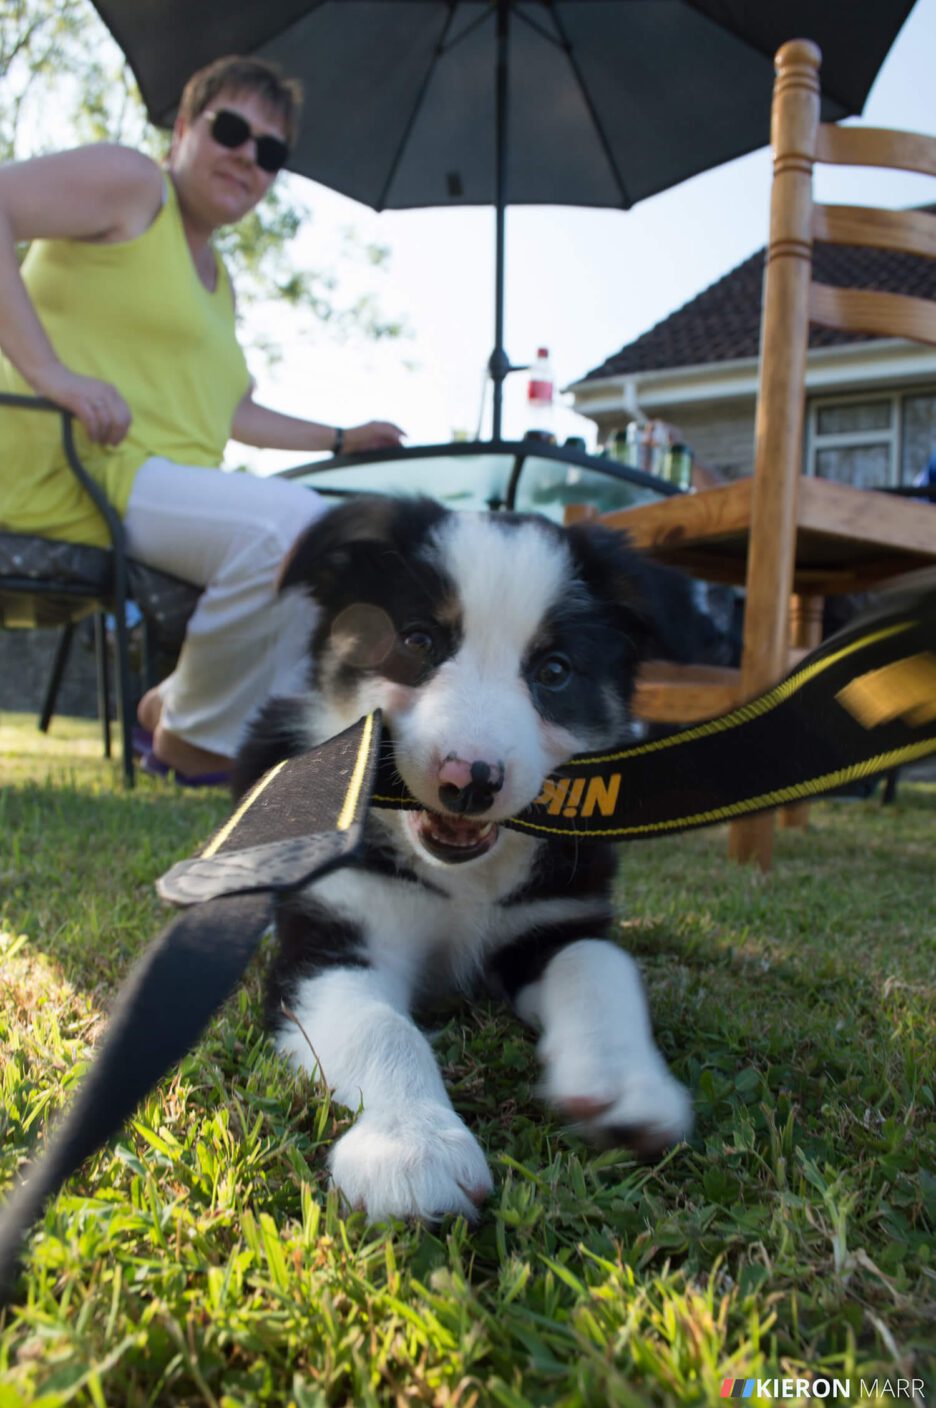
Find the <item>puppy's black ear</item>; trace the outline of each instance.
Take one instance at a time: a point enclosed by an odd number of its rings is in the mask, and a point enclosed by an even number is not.
[[[283,561],[277,585],[279,591],[298,586],[313,595],[318,594],[348,563],[348,548],[350,544],[372,534],[377,525],[373,522],[366,534],[364,530],[365,518],[376,519],[378,514],[366,514],[371,498],[348,501],[328,510],[300,535]]]
[[[694,583],[681,572],[654,562],[630,548],[626,534],[597,524],[582,523],[571,526],[567,532],[572,551],[587,584],[599,599],[605,601],[615,610],[622,628],[634,642],[639,658],[661,658],[684,664],[701,658],[710,628],[709,620],[697,607]]]
[[[362,495],[345,501],[330,509],[301,535],[285,559],[279,576],[278,590],[299,586],[318,598],[328,594],[339,577],[349,569],[362,547],[402,550],[407,544],[413,545],[448,511],[429,498],[397,498],[375,495]]]

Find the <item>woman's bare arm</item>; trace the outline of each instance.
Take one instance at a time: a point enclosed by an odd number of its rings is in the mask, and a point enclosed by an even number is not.
[[[284,414],[258,404],[252,400],[252,392],[247,392],[235,411],[231,434],[235,440],[255,447],[313,453],[334,450],[336,441],[336,427]],[[373,421],[344,430],[342,450],[349,452],[398,447],[404,433],[397,425],[383,421]]]
[[[0,348],[38,395],[46,396],[75,413],[93,440],[106,444],[118,444],[130,425],[130,411],[118,390],[109,383],[77,374],[61,363],[41,324],[22,281],[16,254],[16,242],[38,238],[50,238],[110,242],[132,239],[147,229],[161,206],[164,177],[155,162],[137,152],[108,143],[9,164],[0,170]]]

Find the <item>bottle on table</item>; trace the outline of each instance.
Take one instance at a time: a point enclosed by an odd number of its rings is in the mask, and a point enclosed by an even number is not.
[[[530,368],[527,397],[527,437],[555,443],[555,381],[548,348],[539,347],[535,361]]]
[[[658,477],[665,477],[665,467],[670,445],[670,432],[665,422],[657,419],[634,420],[628,423],[625,434],[624,463]]]
[[[686,490],[690,489],[692,478],[692,452],[688,446],[682,443],[674,443],[670,447],[666,457],[664,475],[667,480],[681,489]]]

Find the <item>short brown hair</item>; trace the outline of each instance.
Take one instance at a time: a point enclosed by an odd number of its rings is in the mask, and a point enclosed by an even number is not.
[[[208,108],[222,91],[245,91],[257,95],[283,122],[287,143],[292,147],[297,134],[302,102],[302,90],[300,80],[284,78],[278,66],[265,60],[234,55],[220,58],[193,74],[184,88],[179,107],[179,116],[189,125]]]

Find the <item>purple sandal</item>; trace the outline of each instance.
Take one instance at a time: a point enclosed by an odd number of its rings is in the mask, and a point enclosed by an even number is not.
[[[226,787],[230,785],[231,777],[230,771],[221,771],[198,774],[184,774],[160,761],[153,752],[153,736],[140,725],[133,727],[132,736],[133,752],[138,759],[141,770],[153,777],[173,778],[178,786],[188,788]]]

